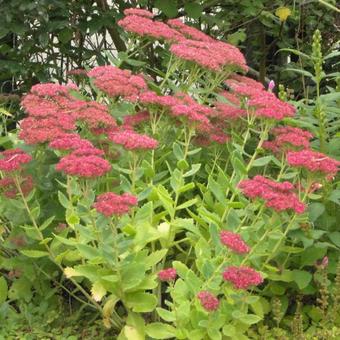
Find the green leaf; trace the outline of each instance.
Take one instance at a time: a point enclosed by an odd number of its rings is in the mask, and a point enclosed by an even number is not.
[[[197,203],[199,201],[196,199],[197,198],[193,199],[187,201],[180,205],[176,207],[176,210],[179,210],[187,208]]]
[[[195,234],[199,237],[201,237],[201,235],[199,229],[194,223],[192,219],[187,218],[183,219],[181,218],[177,218],[172,222],[171,226],[172,226],[177,229],[184,229],[189,231]]]
[[[172,215],[174,214],[174,210],[173,205],[174,203],[169,193],[164,186],[160,185],[157,188],[157,192],[158,196],[162,203],[164,207],[170,215]]]
[[[309,217],[311,222],[315,222],[323,213],[325,211],[325,207],[324,204],[316,202],[317,203],[314,203],[310,204],[308,209],[309,211]]]
[[[59,201],[63,207],[67,209],[71,207],[71,203],[70,203],[65,195],[60,191],[58,191],[58,197]]]
[[[135,216],[135,220],[139,222],[144,221],[152,222],[153,208],[153,204],[152,202],[148,202],[138,209]]]
[[[333,232],[329,234],[328,233],[328,237],[332,242],[333,243],[338,247],[340,247],[340,232],[336,231],[334,232]]]
[[[311,59],[312,58],[308,55],[304,53],[299,51],[299,50],[287,48],[283,48],[282,50],[281,48],[278,52],[284,51],[286,52],[290,52],[296,55],[298,55],[307,59]]]
[[[255,160],[252,164],[253,167],[259,167],[263,166],[267,164],[272,160],[272,156],[264,156],[266,157],[262,157]]]
[[[55,234],[53,234],[56,239],[63,244],[73,246],[73,245],[77,245],[78,243],[78,241],[74,238],[65,238]]]
[[[138,60],[128,58],[128,59],[125,60],[126,63],[132,66],[143,66],[147,63],[146,62]]]
[[[182,161],[180,160],[184,159],[184,154],[182,150],[182,149],[179,144],[175,143],[173,145],[173,152],[178,161]]]
[[[178,161],[177,164],[177,168],[181,170],[185,170],[189,168],[189,165],[187,161],[183,159],[182,159]]]
[[[248,325],[251,325],[257,323],[263,319],[259,316],[254,314],[246,314],[238,310],[235,310],[232,314],[233,318],[234,318]]]
[[[130,308],[135,312],[141,313],[150,312],[154,310],[157,305],[158,302],[156,296],[150,293],[136,292],[134,293],[127,293],[125,296],[125,302],[128,308]]]
[[[44,221],[40,227],[38,228],[42,231],[48,227],[53,221],[55,217],[56,216],[51,216],[51,217]]]
[[[8,292],[8,288],[6,279],[4,277],[0,277],[0,305],[6,301]]]
[[[312,79],[314,78],[313,74],[312,74],[309,72],[305,70],[301,69],[289,68],[287,68],[282,71],[291,71],[296,73],[301,74]]]
[[[171,176],[170,183],[171,186],[174,191],[174,192],[178,192],[178,191],[184,184],[184,182],[182,174],[178,169],[175,169],[172,174]]]
[[[161,250],[155,251],[150,254],[146,259],[144,263],[145,264],[145,268],[148,269],[150,268],[162,260],[167,253],[168,251],[167,249],[163,249]]]
[[[201,164],[199,163],[197,164],[193,164],[191,170],[187,171],[189,172],[184,173],[183,177],[188,177],[193,175],[197,173],[199,170],[201,166]]]
[[[159,316],[164,320],[168,322],[172,322],[176,320],[176,317],[173,312],[169,311],[165,309],[157,307],[156,310]]]
[[[198,19],[202,14],[203,8],[203,6],[197,3],[193,2],[189,3],[186,3],[184,6],[184,8],[188,16],[194,19]]]
[[[209,175],[208,183],[208,187],[220,203],[225,204],[226,202],[226,198],[225,193],[219,184],[210,176]]]
[[[300,265],[314,265],[314,264],[316,261],[321,259],[326,254],[327,250],[326,248],[320,248],[314,246],[307,248],[301,255],[301,261]]]
[[[222,340],[222,335],[219,330],[212,328],[208,328],[207,330],[209,337],[209,339],[214,340]]]
[[[310,282],[312,278],[312,274],[308,272],[300,270],[293,270],[293,279],[296,283],[298,285],[299,289],[303,289],[307,287]]]
[[[340,190],[333,190],[329,197],[327,198],[331,201],[337,204],[338,205],[340,205]]]
[[[69,28],[64,28],[64,29],[60,31],[58,35],[58,40],[59,38],[60,42],[65,43],[69,42],[72,39],[73,35],[73,30],[72,30]]]
[[[244,163],[240,158],[236,157],[232,157],[231,160],[231,162],[234,168],[240,172],[241,174],[246,175],[247,173],[247,169]]]
[[[195,184],[192,182],[190,183],[189,183],[181,187],[178,191],[178,193],[183,193],[194,188],[195,188]]]
[[[174,327],[167,324],[162,323],[158,322],[157,322],[146,325],[146,334],[151,337],[155,339],[164,339],[175,338],[176,330]]]
[[[130,289],[131,289],[137,286],[141,283],[145,276],[145,271],[146,269],[144,263],[129,263],[128,265],[124,265],[124,266],[121,272],[122,280],[122,287],[124,291]]]
[[[83,244],[79,244],[78,243],[77,248],[82,256],[85,258],[91,260],[100,257],[100,253],[99,250],[91,246]]]
[[[50,255],[47,253],[49,252],[37,250],[21,250],[20,252],[24,255],[28,257],[34,258],[38,258]]]
[[[91,281],[94,282],[97,280],[101,279],[106,280],[106,276],[99,276],[97,272],[98,268],[98,266],[94,265],[79,265],[72,268],[75,270],[72,273],[73,276],[83,276],[87,278]]]
[[[26,235],[30,238],[36,240],[41,240],[41,236],[40,234],[35,227],[23,226],[20,227],[25,230]]]
[[[160,9],[167,17],[171,18],[176,16],[178,12],[177,5],[177,1],[175,0],[167,1],[161,0],[157,0],[153,3],[155,7]]]

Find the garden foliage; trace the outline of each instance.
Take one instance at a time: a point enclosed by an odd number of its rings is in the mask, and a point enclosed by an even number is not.
[[[42,302],[41,312],[52,322],[57,318],[55,310],[65,310],[66,301],[59,300],[63,293],[80,315],[97,315],[111,334],[121,339],[247,339],[262,336],[285,337],[292,324],[293,335],[300,336],[304,332],[327,332],[339,322],[340,269],[334,281],[339,253],[340,237],[336,222],[340,193],[336,186],[336,175],[340,164],[332,150],[337,133],[327,122],[333,123],[337,118],[325,112],[325,102],[319,92],[315,106],[296,118],[296,107],[288,102],[283,88],[278,98],[274,93],[274,82],[268,88],[244,74],[249,70],[244,56],[236,46],[215,39],[177,19],[162,22],[154,18],[152,13],[142,9],[127,9],[118,25],[128,33],[126,63],[139,71],[124,70],[122,59],[110,57],[112,65],[73,70],[74,84],[41,83],[34,85],[20,103],[28,115],[19,124],[18,133],[8,135],[13,147],[1,152],[1,238],[0,319],[12,314],[14,305],[22,312]],[[167,72],[149,68],[134,46],[141,43],[162,51],[159,57]],[[318,87],[322,56],[318,55],[320,36],[316,33],[313,59]]]

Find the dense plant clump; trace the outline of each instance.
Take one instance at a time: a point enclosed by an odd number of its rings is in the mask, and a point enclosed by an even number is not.
[[[269,335],[268,327],[276,325],[271,336],[285,336],[289,323],[294,324],[293,335],[326,330],[333,307],[333,325],[339,321],[339,270],[330,295],[326,268],[335,268],[338,255],[339,235],[337,231],[318,228],[310,227],[324,211],[326,202],[339,203],[336,177],[340,162],[320,150],[314,134],[298,125],[295,106],[274,94],[272,83],[268,89],[259,82],[245,75],[248,70],[244,56],[235,46],[213,38],[177,19],[161,22],[146,10],[131,8],[124,11],[125,17],[117,23],[130,34],[129,45],[142,38],[165,51],[166,73],[136,73],[112,65],[98,66],[82,73],[84,80],[80,85],[45,83],[34,85],[21,103],[28,116],[21,121],[13,148],[0,152],[1,192],[6,199],[0,202],[4,254],[1,258],[0,304],[2,296],[8,310],[16,300],[18,308],[44,300],[47,311],[66,307],[57,298],[62,290],[80,313],[91,311],[115,337],[121,340],[154,339],[246,339]],[[308,322],[302,325],[300,297],[306,299]],[[309,296],[318,296],[317,301],[308,301]]]

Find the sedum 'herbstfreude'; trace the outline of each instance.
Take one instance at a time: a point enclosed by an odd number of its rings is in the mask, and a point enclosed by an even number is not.
[[[21,103],[28,116],[20,122],[18,134],[25,150],[17,148],[0,152],[0,191],[8,199],[25,198],[35,186],[32,168],[46,155],[53,155],[53,180],[63,185],[66,194],[58,196],[65,211],[66,223],[59,223],[60,241],[72,236],[63,246],[76,245],[63,271],[68,279],[84,275],[92,284],[90,302],[103,313],[104,324],[119,326],[126,319],[132,322],[138,313],[148,313],[144,321],[155,316],[150,312],[155,311],[168,322],[176,320],[178,328],[188,312],[196,323],[192,327],[193,333],[220,320],[225,322],[234,317],[228,308],[239,310],[239,317],[248,312],[246,304],[247,290],[260,291],[266,265],[272,258],[271,252],[266,258],[256,246],[265,240],[274,223],[276,228],[269,248],[274,257],[298,218],[307,219],[308,195],[320,189],[336,175],[340,162],[312,149],[314,135],[306,130],[284,124],[295,115],[296,107],[279,99],[273,92],[275,84],[271,82],[268,89],[259,82],[245,75],[248,69],[245,58],[237,47],[211,37],[177,19],[161,22],[150,12],[142,9],[130,8],[124,11],[125,17],[117,22],[133,41],[140,38],[159,41],[157,47],[166,49],[170,59],[162,80],[107,64],[88,70],[75,70],[68,75],[81,76],[84,87],[69,83],[65,85],[50,83],[34,85]],[[308,169],[305,179],[302,171],[287,175],[285,170]],[[259,237],[257,227],[264,221],[265,232]],[[47,241],[46,253],[52,260],[54,255]],[[55,263],[62,268],[64,260],[60,254]],[[131,303],[133,294],[137,294],[137,305]],[[182,333],[181,338],[191,338],[191,333]],[[220,313],[224,317],[213,319],[214,313]],[[227,304],[237,295],[237,303]],[[197,339],[208,339],[207,332]],[[38,237],[47,231],[39,229]],[[95,237],[90,239],[92,227]],[[202,166],[200,156],[206,163]]]

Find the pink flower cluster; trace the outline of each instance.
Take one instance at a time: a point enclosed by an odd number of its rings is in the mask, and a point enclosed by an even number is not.
[[[239,96],[247,98],[247,105],[255,110],[256,116],[280,120],[286,117],[292,117],[295,113],[295,108],[288,103],[284,102],[279,99],[271,92],[266,91],[262,84],[250,78],[243,76],[238,75],[234,75],[229,79],[225,82],[233,92],[235,94]]]
[[[48,144],[51,149],[64,150],[73,150],[81,148],[89,148],[94,147],[92,143],[89,141],[81,138],[78,134],[74,133],[70,134],[65,134],[58,137]]]
[[[241,254],[245,254],[249,252],[250,250],[249,246],[245,243],[239,234],[231,232],[231,231],[224,230],[220,232],[220,237],[221,243],[228,247],[229,248],[236,253]]]
[[[252,286],[256,286],[262,283],[263,281],[261,274],[257,272],[253,269],[249,267],[245,266],[235,267],[237,266],[229,266],[224,270],[223,275],[224,280],[231,282],[235,289],[247,289]]]
[[[214,115],[220,119],[226,119],[233,120],[238,118],[241,117],[247,116],[247,111],[244,109],[240,109],[242,108],[234,106],[224,103],[216,102],[215,105],[215,110]]]
[[[216,41],[210,42],[185,39],[171,45],[170,52],[179,58],[196,63],[202,67],[216,72],[221,70],[227,66],[233,66],[243,71],[247,72],[248,68],[243,54],[234,46],[224,42]]]
[[[107,106],[94,101],[86,101],[77,99],[70,94],[70,89],[74,89],[73,85],[64,86],[62,85],[48,83],[33,86],[30,93],[23,98],[22,105],[30,116],[22,121],[20,136],[27,144],[33,144],[49,142],[49,147],[53,149],[73,151],[70,154],[62,158],[56,166],[57,171],[61,171],[69,175],[91,178],[103,175],[111,169],[109,162],[102,158],[103,154],[101,150],[96,149],[90,141],[82,139],[76,132],[76,122],[80,121],[86,124],[90,130],[99,128],[104,129],[112,129],[117,127],[115,119],[109,114]]]
[[[132,207],[137,205],[138,201],[136,197],[128,193],[124,193],[123,195],[119,195],[112,192],[108,192],[97,196],[96,201],[93,205],[96,210],[100,213],[107,217],[115,215],[122,215],[128,213]]]
[[[183,38],[182,34],[171,28],[167,24],[158,21],[152,20],[153,14],[150,12],[143,10],[143,12],[139,9],[129,9],[124,11],[125,16],[122,20],[118,21],[118,25],[125,29],[127,31],[136,34],[140,36],[146,36],[152,38],[166,40],[171,41],[175,41]]]
[[[158,147],[158,141],[146,135],[139,134],[131,130],[119,130],[117,131],[113,131],[108,134],[108,138],[114,143],[122,145],[125,149],[130,150],[141,150],[154,149]]]
[[[150,120],[150,113],[147,111],[141,111],[133,115],[128,115],[123,117],[123,125],[124,129],[133,129],[134,126],[139,125],[139,124]]]
[[[22,105],[30,117],[23,119],[20,125],[21,130],[19,136],[27,144],[35,144],[49,142],[67,133],[75,131],[77,120],[87,123],[89,127],[107,126],[112,127],[116,126],[116,121],[109,113],[105,105],[92,101],[79,100],[75,98],[69,93],[72,87],[50,83],[34,85],[28,95],[26,95],[22,101]]]
[[[155,92],[149,91],[144,93],[140,97],[140,103],[147,105],[155,105],[159,106],[164,107],[171,116],[176,117],[184,117],[190,122],[197,125],[204,126],[206,130],[211,127],[210,121],[207,116],[212,115],[213,110],[209,107],[204,105],[198,104],[196,101],[186,94],[178,93],[173,96],[167,95],[164,96],[158,95]]]
[[[327,176],[328,179],[336,175],[337,172],[340,165],[340,162],[325,155],[325,154],[311,150],[302,150],[300,151],[291,151],[287,153],[287,161],[290,166],[304,168],[312,172],[318,172],[322,173]]]
[[[4,196],[12,199],[16,197],[18,193],[18,190],[15,183],[14,179],[10,177],[4,177],[4,178],[0,180],[0,187],[3,191]],[[33,180],[33,176],[27,175],[29,176],[24,176],[19,179],[19,182],[20,188],[24,196],[27,196],[32,190],[34,186]]]
[[[202,306],[206,311],[211,312],[215,311],[217,310],[219,306],[219,302],[218,298],[208,291],[201,291],[197,294],[197,298],[199,299]]]
[[[94,78],[94,83],[96,87],[105,93],[112,97],[116,97],[120,96],[127,100],[133,101],[137,100],[140,93],[147,89],[147,85],[142,75],[134,75],[128,70],[123,70],[113,66],[109,65],[107,66],[98,66],[94,68],[88,73],[89,77]]]
[[[73,151],[69,155],[62,157],[56,166],[56,171],[61,171],[68,175],[82,177],[87,178],[91,178],[98,177],[103,175],[111,170],[111,166],[109,162],[101,157],[105,153],[100,150],[93,147],[82,147]]]
[[[23,164],[29,163],[32,159],[32,157],[21,149],[17,148],[13,149],[6,150],[0,153],[0,170],[7,172],[11,172],[21,170]]]
[[[78,69],[72,69],[68,71],[67,70],[67,75],[78,76],[85,76],[87,75],[87,71],[86,70],[81,68],[76,68]]]
[[[298,197],[294,192],[294,187],[291,183],[286,181],[282,183],[276,182],[259,175],[258,175],[251,179],[244,180],[239,183],[239,187],[243,192],[247,196],[252,199],[257,198],[261,198],[266,202],[266,206],[275,210],[279,212],[290,209],[294,210],[297,213],[303,213],[305,210],[305,204],[300,201]]]
[[[148,18],[152,18],[154,17],[153,13],[147,10],[135,8],[129,8],[124,10],[124,14],[127,16],[130,15],[134,15]]]
[[[197,41],[205,42],[210,43],[216,42],[216,40],[208,35],[197,29],[191,26],[184,24],[181,20],[177,19],[171,19],[167,21],[167,23],[170,27],[174,29],[183,35],[185,39],[191,39]]]
[[[309,131],[303,130],[299,128],[288,126],[284,127],[280,127],[272,129],[270,133],[276,137],[273,141],[266,141],[263,143],[263,147],[272,151],[275,153],[279,153],[285,150],[288,150],[294,148],[304,148],[308,149],[310,146],[310,140],[314,137]]]
[[[144,10],[136,9],[129,9],[125,11],[126,17],[118,22],[119,25],[129,32],[142,36],[146,36],[158,39],[163,39],[171,43],[170,51],[178,57],[185,60],[194,62],[203,67],[215,71],[219,71],[228,65],[230,65],[244,71],[248,70],[244,56],[235,46],[216,40],[193,27],[187,25],[177,19],[170,20],[166,23],[160,22],[153,20],[153,14]]]
[[[158,271],[158,277],[160,281],[172,281],[176,279],[177,274],[176,269],[172,268],[168,268],[163,270],[162,269],[159,273]]]

